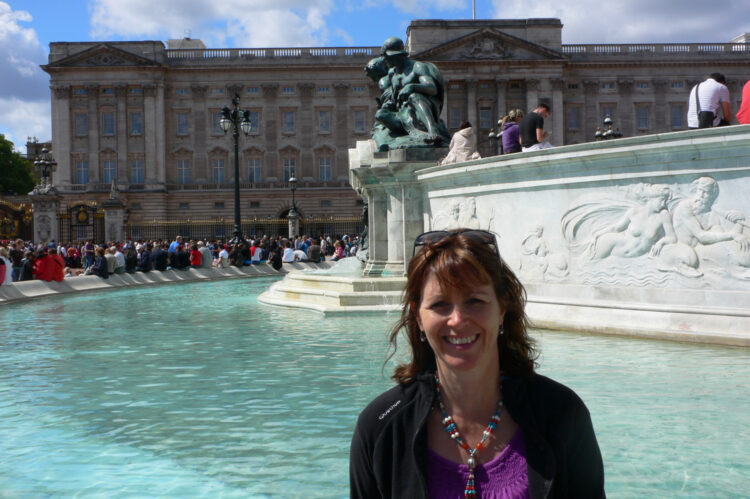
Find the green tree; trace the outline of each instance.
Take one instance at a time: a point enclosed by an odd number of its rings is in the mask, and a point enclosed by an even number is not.
[[[25,158],[13,150],[13,143],[5,138],[4,134],[0,134],[0,194],[12,193],[21,194],[25,194],[31,191],[37,183],[33,170],[33,165]]]

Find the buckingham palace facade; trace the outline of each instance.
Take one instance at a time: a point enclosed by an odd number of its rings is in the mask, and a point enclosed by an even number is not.
[[[258,48],[209,49],[198,40],[170,40],[166,46],[160,41],[50,43],[49,63],[42,68],[49,73],[52,96],[52,143],[58,167],[52,179],[67,205],[77,201],[103,202],[115,179],[131,221],[183,218],[231,217],[233,208],[234,148],[231,131],[225,135],[219,123],[221,111],[237,93],[242,108],[250,112],[252,127],[247,137],[240,132],[239,151],[243,216],[283,217],[292,203],[287,181],[292,175],[298,179],[297,206],[303,216],[317,217],[359,215],[362,201],[348,184],[348,150],[357,141],[369,138],[379,93],[375,84],[366,78],[363,68],[370,59],[379,55],[380,47]],[[738,109],[742,86],[750,75],[750,44],[746,34],[728,43],[652,44],[562,44],[562,23],[557,19],[459,21],[417,20],[409,25],[406,44],[412,58],[436,63],[444,75],[447,94],[442,117],[452,132],[466,119],[479,129],[481,155],[495,155],[497,144],[483,139],[508,109],[532,109],[539,101],[549,103],[553,113],[546,124],[555,145],[589,142],[607,114],[625,137],[686,129],[687,97],[692,86],[716,70],[726,75],[734,113]]]

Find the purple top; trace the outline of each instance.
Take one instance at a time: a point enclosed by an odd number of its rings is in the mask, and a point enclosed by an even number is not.
[[[521,151],[521,146],[519,140],[519,127],[518,123],[511,121],[507,121],[503,126],[502,142],[503,148],[503,153],[506,154]]]
[[[508,444],[495,459],[483,464],[479,463],[475,469],[475,485],[479,496],[483,499],[529,499],[527,467],[523,432],[520,426]],[[429,497],[435,499],[462,499],[469,474],[469,469],[467,465],[455,463],[429,450]]]

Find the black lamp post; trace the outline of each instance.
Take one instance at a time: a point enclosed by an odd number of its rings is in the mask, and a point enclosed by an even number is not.
[[[41,187],[46,187],[49,183],[49,177],[50,173],[55,171],[57,165],[48,148],[44,147],[41,152],[41,155],[37,157],[34,163],[35,169],[41,173],[42,178]]]
[[[238,143],[240,127],[246,136],[251,132],[252,125],[249,111],[239,109],[240,98],[236,92],[232,102],[233,108],[224,107],[222,110],[222,117],[220,120],[220,125],[225,134],[232,127],[233,131],[234,147],[234,178],[234,228],[233,237],[230,243],[235,244],[240,243],[242,239],[240,209],[240,185],[239,162],[239,148]]]
[[[295,194],[297,181],[296,177],[292,177],[288,180],[292,196],[292,204],[288,213],[289,225],[289,237],[292,238],[297,236],[298,228],[298,221],[299,215],[296,208]]]
[[[494,131],[494,129],[490,129],[487,139],[489,142],[493,142],[497,141],[496,144],[497,144],[498,154],[503,154],[502,139],[503,132],[502,127],[502,120],[497,120],[497,132]]]

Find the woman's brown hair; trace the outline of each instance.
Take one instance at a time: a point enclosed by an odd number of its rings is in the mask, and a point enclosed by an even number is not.
[[[498,336],[498,350],[501,370],[508,375],[518,377],[530,377],[533,373],[537,356],[533,341],[527,333],[528,322],[525,312],[526,293],[524,287],[493,246],[474,237],[464,229],[456,229],[438,241],[426,244],[410,261],[401,317],[390,333],[391,353],[389,358],[396,354],[399,332],[404,329],[411,352],[411,359],[395,368],[392,378],[402,384],[411,382],[421,373],[434,370],[436,366],[434,354],[428,342],[420,341],[421,332],[416,320],[425,283],[429,275],[434,274],[443,288],[455,288],[466,292],[477,284],[491,283],[505,313],[503,323],[503,334]]]

